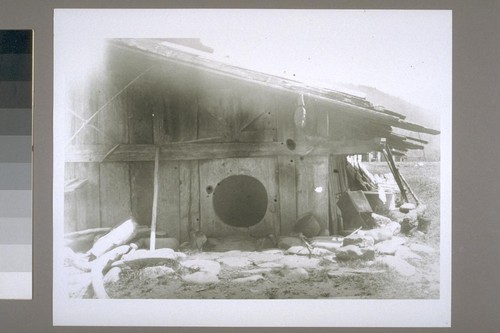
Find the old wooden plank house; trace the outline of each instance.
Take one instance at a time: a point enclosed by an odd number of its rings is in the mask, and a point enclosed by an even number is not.
[[[337,91],[309,86],[298,82],[234,66],[214,58],[205,48],[182,46],[183,40],[149,39],[113,39],[107,44],[105,65],[71,87],[66,108],[66,123],[68,134],[65,156],[65,232],[115,225],[132,214],[140,224],[149,225],[156,219],[157,231],[183,241],[187,240],[191,230],[200,230],[210,237],[244,234],[259,237],[269,234],[284,235],[291,233],[299,215],[313,213],[327,234],[340,233],[339,212],[336,206],[338,196],[352,186],[345,172],[346,155],[385,150],[403,153],[410,149],[421,149],[423,141],[394,133],[394,128],[432,134],[439,132],[409,122],[400,114],[374,106],[367,100]]]

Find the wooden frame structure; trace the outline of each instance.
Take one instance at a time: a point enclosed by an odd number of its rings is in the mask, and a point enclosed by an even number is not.
[[[393,127],[431,134],[440,132],[406,121],[404,116],[382,108],[376,108],[364,99],[328,89],[312,87],[293,81],[227,64],[202,51],[192,50],[161,39],[118,39],[110,41],[107,52],[107,63],[84,81],[75,84],[68,99],[67,112],[68,139],[65,156],[65,178],[69,186],[65,227],[67,232],[98,227],[110,227],[132,214],[141,224],[156,226],[158,231],[183,241],[188,239],[191,230],[200,230],[213,237],[247,232],[257,237],[271,233],[282,235],[290,233],[298,216],[312,211],[329,233],[336,234],[343,228],[337,217],[336,198],[349,187],[343,167],[345,155],[381,151],[387,146],[402,152],[412,149],[422,149],[425,141],[393,133]],[[243,173],[256,178],[265,186],[269,199],[267,211],[261,223],[244,230],[223,224],[213,211],[211,189],[227,176]],[[75,192],[75,184],[81,184],[81,189]]]

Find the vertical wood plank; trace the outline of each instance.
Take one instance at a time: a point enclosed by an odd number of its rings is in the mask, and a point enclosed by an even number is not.
[[[329,199],[330,217],[329,230],[332,235],[338,235],[339,233],[338,208],[336,203],[339,189],[339,183],[338,178],[339,173],[336,167],[337,163],[335,155],[330,155],[328,163],[329,171],[328,179]]]
[[[289,234],[293,231],[293,227],[297,219],[296,174],[295,156],[291,157],[287,156],[278,156],[279,190],[280,228],[280,234],[285,235]],[[288,101],[284,99],[278,103],[273,104],[282,106],[277,110],[277,139],[282,145],[286,145],[286,139],[295,140],[295,127],[293,121],[293,116],[294,108],[292,97]]]
[[[180,214],[180,242],[189,240],[190,231],[200,229],[199,220],[199,184],[198,165],[198,161],[179,161],[180,185],[179,191],[180,201],[180,206],[179,210]]]
[[[189,231],[193,229],[193,222],[191,219],[191,186],[192,178],[191,174],[192,170],[190,161],[180,161],[179,164],[179,193],[180,201],[179,199],[180,208],[179,206],[180,220],[180,242],[185,241],[189,239]]]
[[[297,217],[296,199],[295,158],[291,158],[286,156],[278,156],[279,182],[279,198],[280,218],[281,226],[280,235],[288,235],[293,231],[293,227],[296,221]]]
[[[101,225],[104,227],[111,227],[122,221],[131,214],[129,170],[129,166],[128,163],[123,163],[102,163],[100,167],[100,205]]]
[[[180,205],[179,190],[179,161],[160,161],[159,172],[158,212],[158,218],[157,233],[166,233],[167,236],[180,239],[180,214],[179,209]]]
[[[100,193],[99,189],[100,175],[100,168],[99,163],[76,163],[75,167],[76,171],[77,177],[81,179],[87,179],[86,188],[85,192],[81,192],[84,197],[79,203],[79,206],[81,206],[85,212],[85,218],[80,220],[78,227],[79,231],[84,229],[100,227],[101,224],[100,219]]]
[[[153,196],[153,184],[154,162],[129,162],[130,170],[131,203],[132,214],[136,219],[139,224],[150,226],[152,215],[152,209],[151,211]]]
[[[100,226],[99,177],[99,163],[65,163],[65,180],[75,179],[86,180],[87,181],[83,189],[75,191],[71,194],[68,194],[68,200],[65,200],[65,206],[68,205],[65,210],[70,209],[71,204],[73,206],[71,215],[73,220],[73,230],[82,230],[90,228],[95,228]],[[73,200],[77,203],[75,205],[69,200]]]
[[[296,164],[297,176],[297,216],[310,212],[316,215],[320,220],[323,228],[327,228],[327,224],[329,220],[328,181],[328,156],[307,156],[299,158]]]

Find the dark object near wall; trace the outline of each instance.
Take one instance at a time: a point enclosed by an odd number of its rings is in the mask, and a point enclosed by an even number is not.
[[[219,183],[214,191],[213,203],[215,212],[220,219],[226,224],[237,227],[249,227],[258,224],[265,215],[267,209],[268,199],[267,191],[262,183],[257,179],[253,177],[244,175],[234,175],[226,178]]]
[[[369,202],[363,192],[364,191],[346,191],[340,198],[337,204],[341,211],[344,223],[344,229],[349,230],[356,229],[360,227],[366,228],[368,229],[373,227],[369,221],[372,212],[373,212]]]

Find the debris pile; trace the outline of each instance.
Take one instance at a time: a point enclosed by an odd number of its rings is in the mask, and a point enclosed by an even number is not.
[[[155,249],[151,249],[150,239],[151,229],[137,224],[134,218],[129,218],[113,228],[101,228],[66,234],[66,268],[72,273],[68,274],[69,296],[77,298],[115,298],[115,289],[133,280],[137,283],[175,284],[179,288],[199,286],[197,292],[223,284],[251,286],[268,283],[281,278],[291,283],[299,281],[313,281],[322,272],[327,272],[326,278],[332,279],[352,270],[346,264],[355,261],[378,264],[372,268],[366,268],[363,274],[391,269],[403,276],[415,275],[416,269],[410,262],[421,259],[434,249],[408,241],[409,230],[418,229],[419,213],[418,207],[405,206],[388,217],[373,213],[368,214],[374,228],[368,229],[359,228],[345,236],[321,236],[322,223],[311,214],[306,214],[298,219],[294,233],[276,238],[273,234],[258,239],[238,236],[221,239],[208,238],[199,231],[191,233],[191,241],[180,244],[177,239],[156,233]]]

